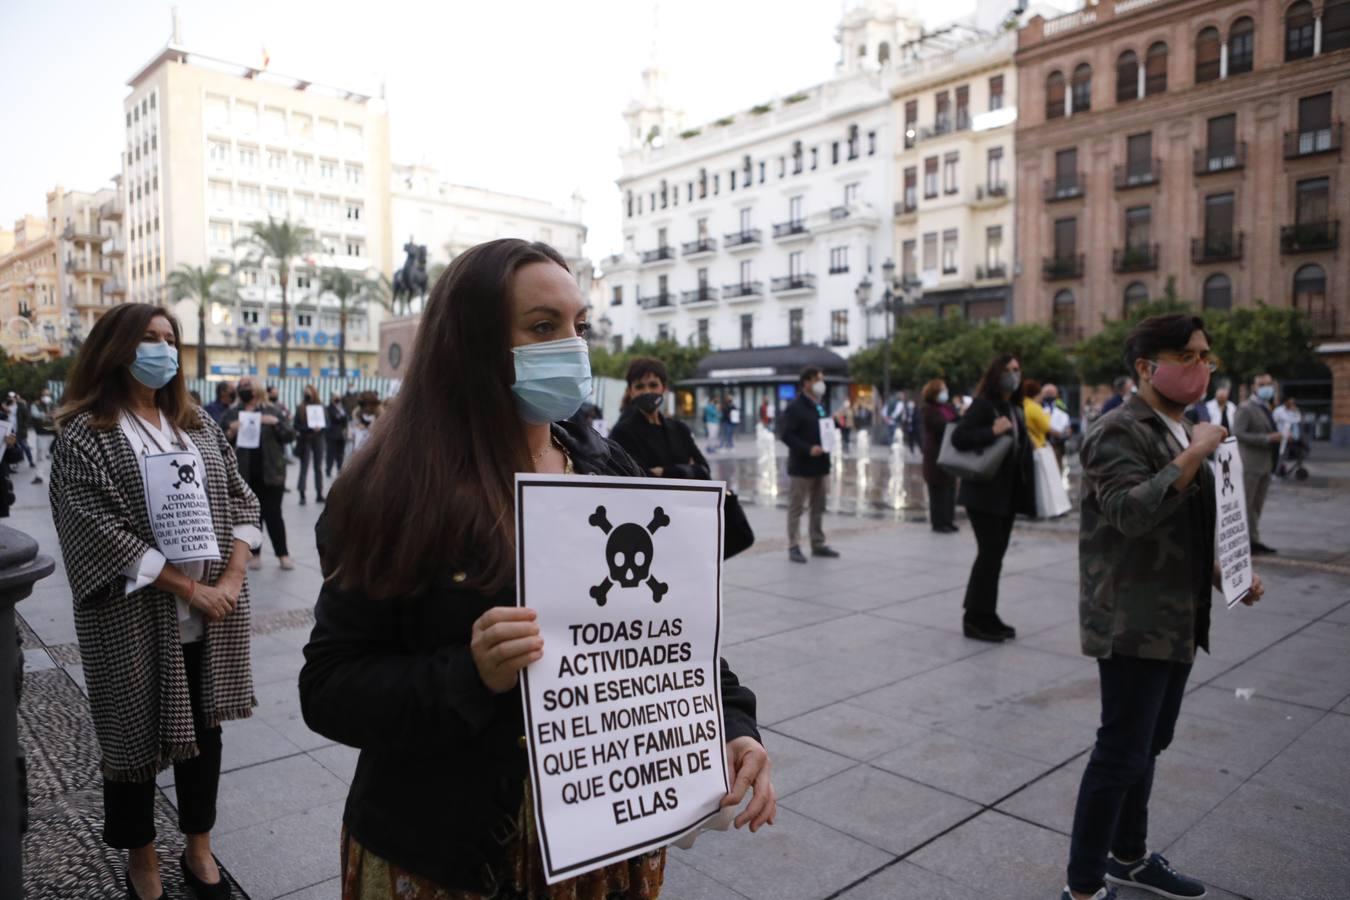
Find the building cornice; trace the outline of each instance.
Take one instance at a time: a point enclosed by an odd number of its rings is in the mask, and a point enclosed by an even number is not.
[[[1212,115],[1233,111],[1238,104],[1249,105],[1265,102],[1278,103],[1285,97],[1299,94],[1307,88],[1324,86],[1333,82],[1350,80],[1350,50],[1332,52],[1316,58],[1258,70],[1251,73],[1196,85],[1154,96],[1032,125],[1018,125],[1017,136],[1019,153],[1076,140],[1082,140],[1129,131],[1133,127],[1147,128],[1165,120],[1183,118],[1199,121]]]

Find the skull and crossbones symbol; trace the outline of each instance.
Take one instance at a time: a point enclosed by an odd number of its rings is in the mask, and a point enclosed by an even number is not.
[[[178,480],[174,484],[174,489],[178,490],[185,484],[194,486],[197,484],[195,467],[196,463],[196,459],[189,459],[187,464],[181,464],[175,460],[170,463],[177,471]]]
[[[637,523],[624,523],[614,528],[608,520],[605,508],[602,504],[588,519],[589,524],[599,528],[607,534],[606,555],[609,574],[601,583],[590,588],[590,594],[600,606],[606,605],[608,593],[616,583],[622,588],[632,588],[644,582],[651,589],[653,601],[659,603],[668,590],[668,585],[650,575],[653,553],[652,535],[659,529],[670,524],[670,519],[661,507],[655,507],[650,523],[644,527]]]
[[[1228,453],[1219,457],[1221,468],[1222,479],[1221,496],[1235,491],[1231,476],[1231,467],[1232,453],[1230,450]]]

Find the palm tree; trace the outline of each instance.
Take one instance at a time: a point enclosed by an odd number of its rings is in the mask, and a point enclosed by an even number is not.
[[[213,299],[227,300],[234,290],[234,284],[230,271],[212,267],[201,267],[184,264],[168,275],[167,285],[175,302],[187,299],[196,299],[198,307],[197,378],[205,378],[207,373],[206,332],[206,310],[208,302]]]
[[[339,304],[339,328],[338,367],[341,378],[347,376],[345,357],[347,326],[349,312],[354,312],[374,301],[388,308],[391,291],[388,279],[382,273],[377,277],[361,274],[355,274],[339,268],[325,268],[320,271],[320,297],[324,293],[332,293],[337,297]]]
[[[317,242],[311,229],[295,224],[289,219],[277,221],[270,214],[266,223],[260,221],[247,224],[250,233],[234,242],[249,248],[251,252],[247,260],[250,264],[259,265],[269,257],[277,261],[281,288],[282,326],[283,337],[280,352],[280,371],[283,377],[287,372],[287,353],[290,336],[288,294],[288,284],[292,261],[315,249]]]

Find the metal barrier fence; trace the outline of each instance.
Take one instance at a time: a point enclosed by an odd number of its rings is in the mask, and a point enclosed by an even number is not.
[[[341,396],[351,392],[374,391],[383,401],[397,392],[399,380],[372,376],[351,378],[333,377],[308,378],[290,377],[261,378],[254,375],[254,384],[260,386],[275,386],[278,390],[278,401],[291,410],[299,409],[305,386],[313,385],[317,388],[322,402],[326,404],[333,392]],[[215,399],[216,384],[225,379],[211,379],[191,378],[186,380],[188,391],[196,390],[204,405]],[[64,381],[49,381],[48,386],[55,400],[60,401],[64,388]]]

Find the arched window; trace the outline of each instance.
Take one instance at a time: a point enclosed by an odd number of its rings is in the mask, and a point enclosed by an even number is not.
[[[1230,279],[1224,274],[1214,274],[1205,280],[1203,288],[1203,295],[1202,306],[1205,311],[1229,311],[1232,306],[1232,287]]]
[[[1314,42],[1315,20],[1313,5],[1309,0],[1299,0],[1288,7],[1285,20],[1285,35],[1286,39],[1285,60],[1290,61],[1312,57],[1314,52]]]
[[[888,63],[890,59],[890,48],[889,43],[884,41],[879,45],[878,52],[878,60],[879,64],[884,65]]]
[[[1196,40],[1195,82],[1201,83],[1220,79],[1221,35],[1216,27],[1207,27],[1200,32]]]
[[[1326,279],[1324,269],[1318,264],[1307,264],[1296,270],[1293,281],[1293,304],[1295,308],[1313,316],[1324,315],[1326,310]]]
[[[1249,17],[1242,17],[1235,22],[1230,29],[1228,43],[1227,75],[1231,76],[1251,72],[1253,68],[1254,54],[1254,21]]]
[[[1063,74],[1057,69],[1046,78],[1046,120],[1055,119],[1064,116],[1065,94],[1065,83]]]
[[[1075,68],[1072,81],[1072,111],[1076,113],[1085,112],[1091,110],[1091,68],[1089,64],[1083,63]]]
[[[1322,11],[1322,30],[1320,52],[1326,53],[1350,47],[1350,0],[1327,0]]]
[[[1116,68],[1116,102],[1121,103],[1137,99],[1139,95],[1138,84],[1138,78],[1139,68],[1137,54],[1132,50],[1127,50],[1118,57]]]
[[[1142,282],[1133,282],[1126,287],[1124,292],[1123,315],[1128,318],[1137,307],[1148,301],[1149,297],[1148,290]]]
[[[1072,292],[1066,289],[1055,293],[1053,300],[1052,321],[1055,334],[1061,338],[1073,338],[1076,333],[1076,304]]]
[[[1156,42],[1148,49],[1145,64],[1145,96],[1151,96],[1165,92],[1167,88],[1167,76],[1168,48],[1164,42]]]

